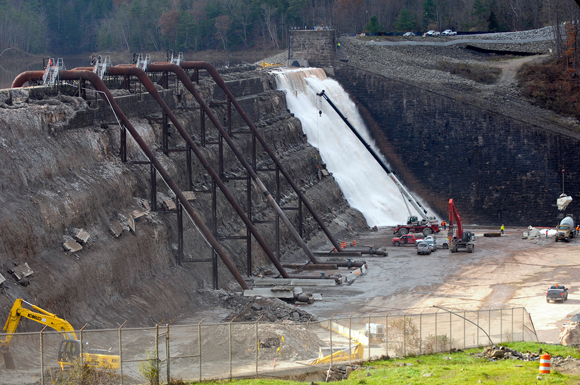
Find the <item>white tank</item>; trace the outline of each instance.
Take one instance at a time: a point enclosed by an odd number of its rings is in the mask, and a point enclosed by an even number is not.
[[[574,229],[575,227],[573,218],[569,217],[564,217],[560,223],[560,225],[569,225],[571,229]]]

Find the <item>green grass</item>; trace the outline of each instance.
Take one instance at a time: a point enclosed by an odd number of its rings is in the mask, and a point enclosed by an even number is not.
[[[365,384],[370,385],[397,384],[443,384],[447,385],[462,384],[507,384],[520,385],[540,383],[545,384],[579,384],[580,376],[558,373],[553,367],[551,375],[543,375],[543,381],[537,380],[539,361],[502,360],[491,362],[474,354],[481,353],[484,349],[472,349],[465,352],[445,353],[396,359],[376,361],[364,364],[365,369],[351,373],[348,380],[339,381],[333,383],[343,385],[354,385]],[[574,348],[557,345],[551,345],[528,342],[508,343],[501,345],[523,352],[538,352],[539,348],[553,355],[580,357],[580,351]],[[282,385],[307,384],[311,382],[302,382],[267,379],[206,382],[202,384],[226,384],[233,383],[243,385]]]

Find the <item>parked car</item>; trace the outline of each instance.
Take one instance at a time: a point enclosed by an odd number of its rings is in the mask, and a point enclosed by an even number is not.
[[[441,33],[442,36],[452,36],[457,35],[457,32],[453,31],[449,29],[446,30]]]
[[[431,252],[435,252],[437,249],[436,243],[435,243],[434,239],[423,239],[422,242],[424,242],[428,244],[430,248]]]
[[[553,300],[554,302],[559,301],[564,302],[568,297],[568,290],[569,289],[564,286],[556,285],[551,285],[546,293],[546,302],[550,303],[550,300]]]
[[[428,30],[430,31],[426,32],[424,36],[433,37],[435,37],[440,36],[440,32],[433,30]]]
[[[415,36],[415,33],[411,32],[407,32],[402,36],[406,37]]]
[[[426,237],[425,236],[424,240],[433,240],[438,249],[439,248],[448,249],[449,247],[449,240],[447,237],[443,238],[432,235],[430,235]]]
[[[430,255],[432,251],[430,245],[426,242],[422,241],[417,243],[417,253],[418,255],[422,255],[427,254],[425,255]]]

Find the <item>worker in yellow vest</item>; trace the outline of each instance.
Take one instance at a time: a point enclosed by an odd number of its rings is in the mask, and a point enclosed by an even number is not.
[[[502,224],[500,228],[500,231],[501,235],[504,235],[504,232],[505,228],[503,224]]]

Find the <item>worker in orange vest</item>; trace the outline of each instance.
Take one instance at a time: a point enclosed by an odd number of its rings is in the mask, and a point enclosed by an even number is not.
[[[443,230],[446,230],[446,222],[444,221],[442,221],[441,224]]]

